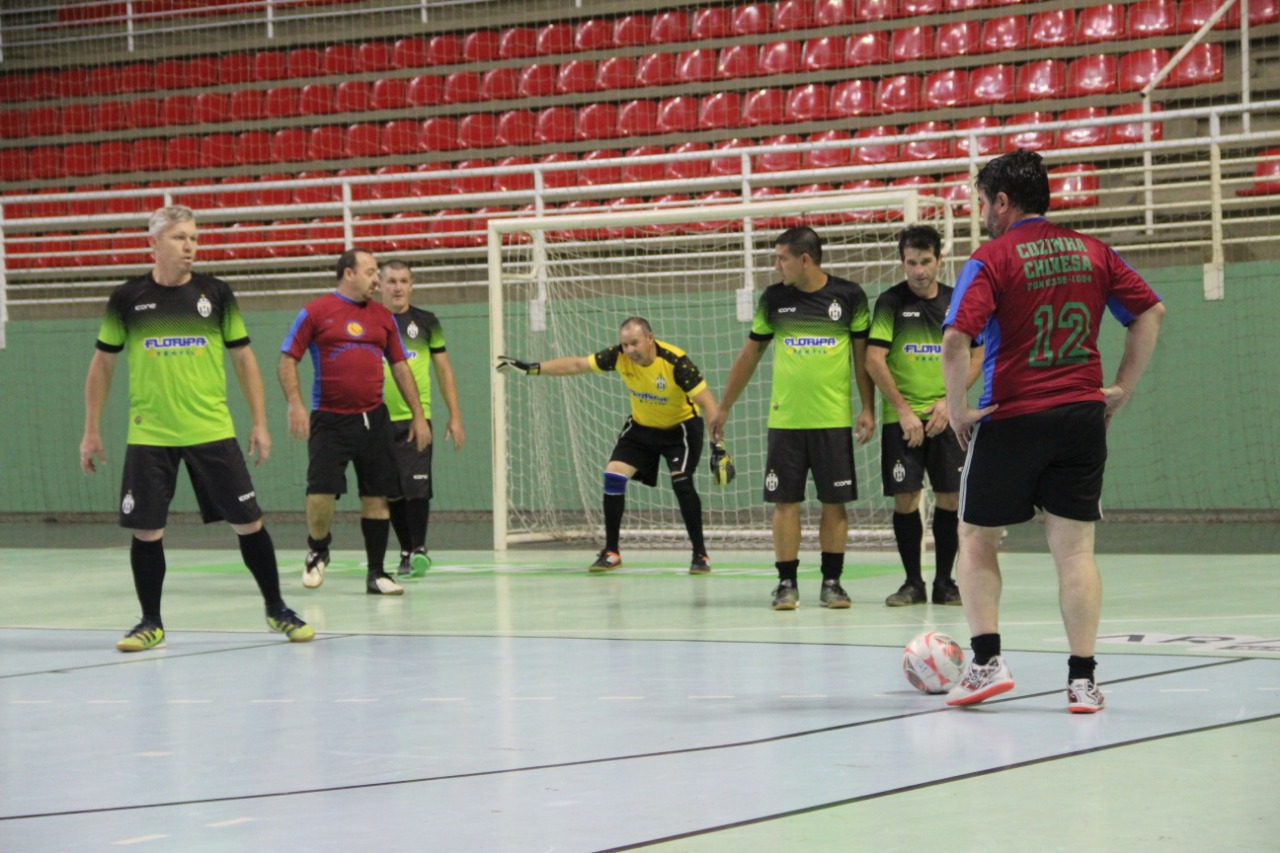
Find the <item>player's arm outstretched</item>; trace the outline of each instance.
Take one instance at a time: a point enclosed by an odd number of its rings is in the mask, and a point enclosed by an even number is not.
[[[501,354],[498,358],[497,371],[509,370],[528,375],[565,376],[584,374],[592,371],[590,357],[585,356],[565,357],[543,362],[528,362]]]
[[[109,392],[115,367],[116,355],[99,349],[94,352],[88,370],[85,386],[85,425],[80,450],[80,466],[85,473],[96,473],[97,469],[95,462],[106,464],[105,450],[100,429],[101,417]]]

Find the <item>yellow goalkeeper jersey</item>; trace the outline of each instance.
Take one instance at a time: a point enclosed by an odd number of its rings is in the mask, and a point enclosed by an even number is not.
[[[617,372],[630,392],[632,419],[640,425],[655,428],[670,428],[701,414],[692,397],[706,388],[706,383],[698,369],[682,349],[656,340],[657,356],[649,366],[640,366],[624,355],[620,344],[596,353],[588,358],[593,370],[602,373],[612,371]]]

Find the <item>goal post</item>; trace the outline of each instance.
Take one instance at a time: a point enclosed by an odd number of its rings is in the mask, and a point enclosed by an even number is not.
[[[932,223],[951,246],[950,216],[945,202],[907,189],[764,201],[625,210],[615,206],[533,217],[488,220],[489,315],[491,366],[503,355],[534,361],[595,353],[617,343],[618,326],[631,315],[647,318],[657,338],[687,351],[719,401],[731,364],[747,337],[759,294],[773,280],[773,241],[785,228],[804,223],[815,228],[824,240],[823,270],[862,283],[872,304],[879,291],[901,279],[895,239],[906,223]],[[603,529],[602,474],[614,442],[630,411],[629,394],[616,376],[533,377],[492,373],[494,549],[529,541],[600,539]],[[738,478],[726,488],[711,484],[705,447],[695,482],[702,497],[707,542],[724,547],[768,547],[770,510],[761,497],[772,358],[768,354],[726,424],[726,444],[737,465]],[[664,468],[657,487],[629,486],[622,539],[633,546],[675,547],[688,540]],[[871,443],[855,449],[859,499],[850,506],[850,538],[891,539],[891,502],[880,496],[878,433]],[[816,536],[817,509],[805,519],[805,537]]]

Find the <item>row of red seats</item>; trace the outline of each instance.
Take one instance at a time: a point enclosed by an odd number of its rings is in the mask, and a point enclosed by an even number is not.
[[[415,151],[530,144],[789,123],[1016,102],[1097,96],[1141,90],[1171,58],[1165,49],[1147,49],[1117,57],[1109,54],[1085,56],[1068,62],[1048,58],[1016,66],[1006,64],[938,71],[925,75],[896,75],[782,89],[767,89],[590,105],[576,109],[568,106],[432,119],[425,135],[416,143],[384,141],[379,145],[359,144],[343,153],[344,145],[327,143],[342,131],[333,127],[277,131],[290,154],[249,162],[408,153]],[[0,112],[0,138],[33,138],[80,133],[387,110],[457,102],[450,76],[360,83],[349,81],[333,89],[323,84],[166,98]],[[1223,50],[1220,44],[1201,44],[1188,53],[1161,84],[1166,88],[1217,82],[1223,80]],[[353,130],[367,140],[382,132],[402,141],[411,122],[399,121],[385,125],[386,131]],[[327,140],[309,153],[307,145],[295,142],[309,133]],[[250,131],[244,138],[257,139],[269,131]],[[468,82],[484,89],[489,79]],[[571,65],[562,67],[561,83]]]
[[[136,20],[227,14],[261,13],[269,4],[278,10],[294,7],[338,4],[356,2],[355,0],[249,0],[132,0],[132,3],[65,3],[59,6],[56,19],[60,25],[99,25],[125,22],[131,15]]]
[[[686,12],[670,12],[653,17],[629,16],[614,21],[594,19],[576,24],[549,24],[538,30],[526,27],[376,42],[240,54],[15,74],[0,77],[0,101],[10,102],[68,97],[92,97],[331,75],[349,75],[565,54],[577,51],[687,41],[678,34],[691,30],[670,23]],[[1219,0],[1185,0],[1176,7],[1172,0],[1146,0],[1126,7],[1120,4],[1106,4],[1079,10],[1047,10],[1024,16],[997,17],[983,22],[967,20],[848,36],[841,34],[769,46],[757,58],[755,45],[734,45],[716,53],[703,50],[692,58],[694,77],[677,74],[662,82],[663,68],[653,70],[660,82],[645,82],[634,74],[603,71],[596,88],[624,87],[627,79],[638,79],[637,85],[667,85],[673,81],[720,78],[845,67],[1077,44],[1091,44],[1193,31],[1209,18]],[[709,7],[692,13],[694,40],[735,35],[731,23],[707,24],[736,10],[728,7]],[[1251,0],[1250,19],[1255,26],[1280,21],[1280,0]],[[843,5],[820,2],[811,20],[819,27],[838,26],[849,22],[830,11]],[[1218,26],[1238,26],[1238,6]],[[709,74],[699,69],[708,64],[716,69]],[[678,61],[674,53],[658,63]],[[639,57],[621,57],[626,62],[639,63]]]

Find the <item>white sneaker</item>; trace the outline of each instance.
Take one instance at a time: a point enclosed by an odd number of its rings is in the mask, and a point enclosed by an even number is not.
[[[375,595],[403,595],[404,589],[385,573],[381,573],[368,577],[366,589],[368,594]]]
[[[1000,656],[994,656],[987,665],[978,666],[970,660],[967,664],[959,685],[948,692],[946,702],[947,706],[965,706],[979,703],[1010,690],[1015,686],[1011,672]]]
[[[1075,679],[1070,682],[1067,689],[1068,711],[1072,713],[1095,713],[1103,709],[1106,699],[1092,679]]]
[[[302,579],[304,587],[312,589],[318,588],[322,585],[324,577],[324,571],[330,560],[328,549],[309,552],[304,563],[304,567]]]

